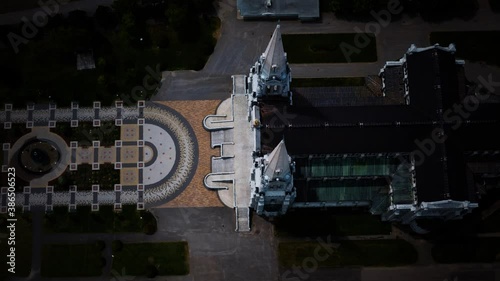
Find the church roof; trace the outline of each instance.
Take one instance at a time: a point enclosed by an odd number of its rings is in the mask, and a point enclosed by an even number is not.
[[[284,50],[280,29],[280,25],[277,26],[267,47],[265,51],[262,56],[263,59],[262,72],[263,75],[269,77],[275,75],[280,77],[284,74],[286,74],[287,68],[287,61],[286,54]],[[277,67],[273,71],[273,66]]]
[[[297,18],[305,21],[319,19],[320,15],[320,7],[319,0],[277,0],[267,1],[245,0],[237,0],[237,8],[240,15],[245,19],[270,19],[275,18],[292,19]]]
[[[282,140],[274,149],[271,153],[267,155],[267,164],[264,171],[264,176],[272,180],[277,179],[275,178],[280,178],[280,180],[288,180],[288,178],[284,178],[288,175],[291,176],[290,165],[290,157],[287,152],[284,140]]]

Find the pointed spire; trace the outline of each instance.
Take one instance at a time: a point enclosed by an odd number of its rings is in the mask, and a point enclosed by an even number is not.
[[[279,178],[283,181],[287,181],[290,179],[291,175],[290,165],[291,161],[285,146],[284,140],[282,140],[275,148],[271,153],[267,155],[267,164],[264,171],[264,176],[271,181]]]
[[[280,25],[278,24],[266,49],[262,56],[263,61],[262,72],[265,76],[269,77],[273,75],[282,76],[281,73],[286,73],[287,67],[287,61],[286,54],[284,51],[280,29]]]

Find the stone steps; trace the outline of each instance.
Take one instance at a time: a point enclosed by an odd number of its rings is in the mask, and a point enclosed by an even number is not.
[[[239,207],[235,209],[236,213],[236,231],[241,232],[249,232],[250,230],[250,212],[249,208]]]

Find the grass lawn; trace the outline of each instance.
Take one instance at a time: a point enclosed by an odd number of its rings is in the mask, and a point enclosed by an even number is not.
[[[289,63],[335,63],[358,62],[373,62],[377,61],[376,39],[373,34],[365,34],[369,39],[367,46],[360,48],[356,48],[355,39],[356,33],[344,33],[340,34],[283,34],[282,36],[284,47],[287,53]],[[354,47],[356,51],[348,56],[344,54],[349,54]],[[359,41],[364,43],[362,39]]]
[[[151,225],[156,229],[156,221],[154,217],[151,213],[143,211],[137,211],[135,205],[123,205],[122,211],[118,213],[114,212],[112,206],[100,206],[99,212],[91,212],[89,206],[81,206],[77,208],[76,212],[68,214],[67,207],[55,207],[52,213],[46,214],[44,222],[44,231],[50,233],[110,233],[133,232],[145,232],[145,228]]]
[[[103,259],[100,247],[95,243],[91,244],[71,244],[63,245],[55,244],[43,245],[42,252],[41,275],[43,277],[79,277],[98,276],[102,274],[102,268],[105,262]]]
[[[292,212],[283,217],[278,218],[275,223],[275,232],[277,236],[284,237],[300,237],[321,236],[332,235],[336,236],[359,235],[376,235],[389,234],[391,230],[391,224],[386,222],[382,222],[379,217],[364,213],[354,214],[341,213],[329,210],[325,211],[315,210],[300,210]]]
[[[148,243],[124,244],[122,249],[114,251],[114,256],[112,268],[118,272],[124,272],[128,275],[141,276],[168,275],[185,275],[189,273],[189,252],[187,242],[168,242],[164,243]]]
[[[376,241],[342,241],[339,247],[330,254],[326,260],[322,261],[317,260],[320,267],[363,266],[399,266],[412,264],[417,261],[417,252],[410,244],[402,240],[378,240]],[[278,257],[280,265],[287,267],[295,265],[301,265],[306,258],[315,256],[315,250],[320,247],[319,255],[323,257],[327,253],[326,249],[321,248],[321,244],[314,242],[280,242],[278,248]]]
[[[462,240],[456,239],[437,242],[432,249],[432,255],[435,261],[439,263],[488,263],[500,261],[500,239],[496,238],[480,238],[478,239]]]
[[[500,56],[495,40],[500,37],[500,31],[461,31],[459,32],[432,32],[430,35],[430,43],[433,44],[438,43],[442,46],[447,46],[451,43],[455,44],[457,51],[456,53],[457,57],[472,61],[483,61],[489,64],[500,66]]]
[[[9,233],[6,227],[9,224],[5,221],[6,217],[5,215],[0,215],[0,252],[2,253],[0,256],[0,262],[2,265],[0,273],[0,280],[5,280],[6,276],[13,277],[27,277],[31,271],[32,247],[32,239],[31,214],[21,214],[21,209],[16,210],[17,218],[15,233],[16,233],[16,240],[15,248],[16,262],[15,275],[6,271],[8,267],[6,263],[8,258],[6,256],[9,252],[11,245],[8,245],[6,237]]]
[[[291,87],[328,87],[351,86],[365,86],[365,77],[338,77],[336,78],[296,78],[292,79]]]

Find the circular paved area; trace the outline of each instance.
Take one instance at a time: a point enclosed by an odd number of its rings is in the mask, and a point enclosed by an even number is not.
[[[45,128],[38,128],[18,139],[11,148],[12,153],[9,154],[9,163],[14,166],[21,166],[19,154],[28,142],[29,144],[35,140],[49,143],[56,150],[59,155],[57,160],[46,173],[42,173],[35,176],[31,173],[23,171],[22,169],[16,170],[18,176],[27,181],[32,181],[33,186],[46,186],[48,182],[60,176],[66,169],[69,164],[69,149],[65,141],[58,135],[51,132]]]
[[[54,145],[52,145],[49,141],[36,139],[25,144],[21,150],[19,156],[19,160],[22,167],[29,172],[37,174],[43,174],[47,173],[54,168],[57,164],[60,158],[60,153]]]
[[[145,123],[143,130],[143,139],[145,142],[144,159],[152,158],[146,165],[143,170],[143,182],[145,186],[144,202],[146,203],[146,207],[151,207],[168,202],[182,192],[187,186],[195,173],[198,161],[198,147],[196,137],[193,130],[185,118],[175,111],[166,106],[158,104],[149,103],[144,111]],[[145,154],[152,152],[153,156]]]
[[[146,165],[145,169],[143,169],[143,183],[146,185],[150,185],[159,182],[165,177],[169,175],[177,161],[177,151],[176,144],[171,134],[161,127],[153,124],[144,124],[144,140],[147,142],[145,147],[144,158]],[[150,155],[151,153],[151,160],[146,161]]]

